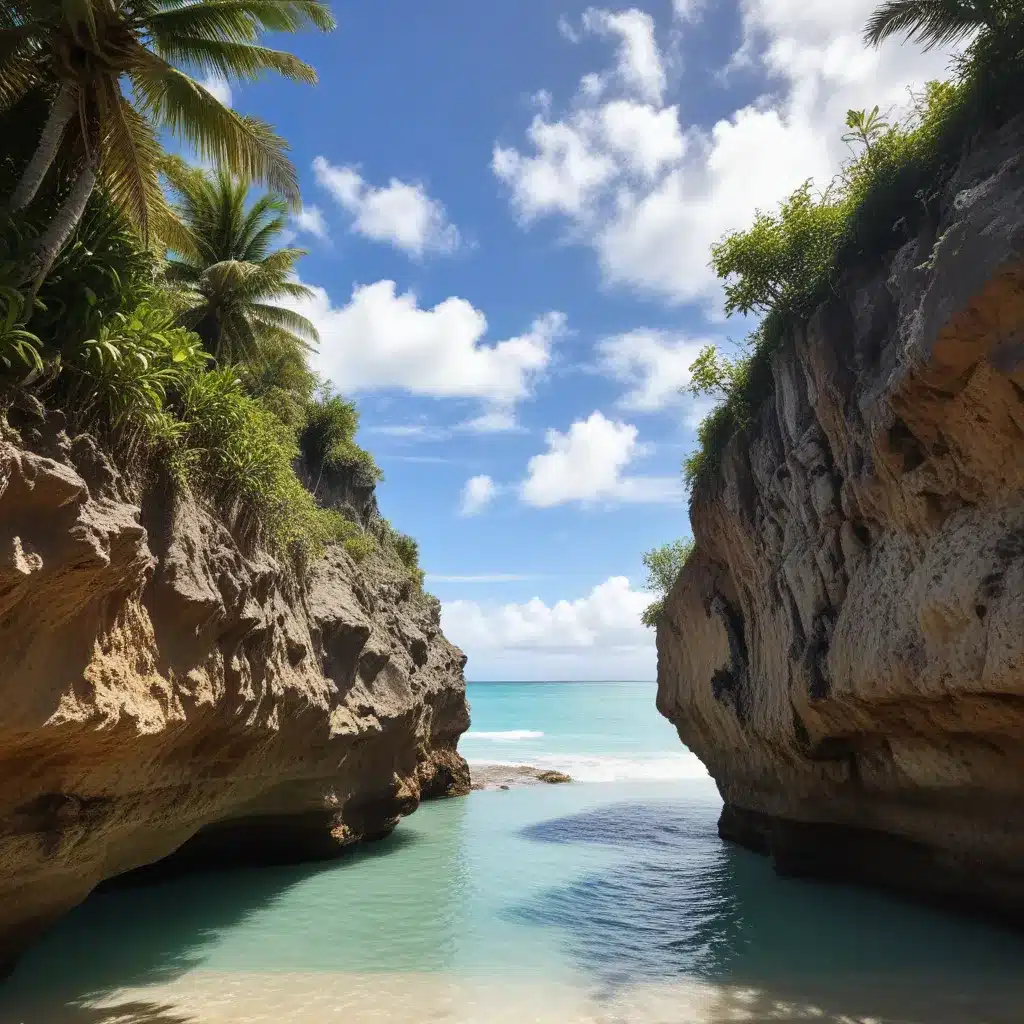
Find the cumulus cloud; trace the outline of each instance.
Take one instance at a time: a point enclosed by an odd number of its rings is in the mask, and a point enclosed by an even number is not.
[[[298,229],[313,235],[319,239],[324,240],[328,239],[328,229],[322,211],[316,206],[304,206],[293,218],[295,224]]]
[[[628,389],[619,400],[620,407],[631,411],[656,412],[675,406],[686,407],[691,413],[689,420],[693,422],[697,402],[684,392],[691,380],[690,368],[704,346],[713,343],[711,339],[696,338],[661,330],[637,329],[620,335],[603,339],[597,344],[598,368],[608,376],[626,385]]]
[[[740,0],[744,44],[734,60],[763,75],[766,93],[707,127],[683,122],[678,106],[667,103],[664,69],[651,21],[639,12],[588,12],[583,26],[620,41],[611,68],[583,76],[576,95],[559,116],[550,110],[535,115],[522,146],[496,146],[491,163],[524,223],[549,215],[566,219],[573,237],[592,247],[606,280],[676,302],[709,301],[720,296],[719,285],[708,265],[710,245],[725,233],[749,225],[756,208],[770,208],[808,177],[827,185],[848,153],[840,138],[848,107],[900,107],[907,102],[906,87],[942,75],[949,55],[891,44],[878,51],[864,49],[860,33],[876,0],[851,0],[847,3],[807,3],[802,0]],[[676,0],[676,14],[693,18],[700,5]]]
[[[429,196],[421,184],[411,184],[392,178],[387,186],[378,187],[368,184],[353,167],[332,165],[322,156],[317,156],[312,164],[318,183],[330,192],[336,202],[353,217],[352,231],[370,240],[390,244],[418,259],[427,253],[450,254],[457,250],[461,241],[458,229],[449,222],[444,205]]]
[[[484,314],[463,298],[450,297],[430,308],[421,307],[414,292],[398,293],[395,282],[384,280],[368,285],[356,286],[348,303],[334,307],[325,289],[314,286],[312,298],[291,302],[292,308],[311,319],[320,333],[320,343],[312,358],[314,368],[341,390],[354,391],[394,388],[421,396],[443,398],[478,398],[486,403],[486,411],[508,408],[529,394],[534,379],[549,365],[551,345],[565,330],[565,316],[554,311],[537,318],[524,334],[490,343],[485,342],[488,324]]]
[[[617,12],[591,8],[584,13],[582,22],[584,30],[608,38],[618,39],[618,46],[614,74],[624,89],[653,102],[660,102],[667,84],[663,59],[656,40],[654,21],[650,15],[635,8]]]
[[[683,496],[678,478],[626,475],[625,471],[634,460],[643,454],[636,426],[607,419],[601,412],[595,411],[588,419],[574,422],[565,434],[553,429],[546,434],[547,451],[529,459],[526,478],[520,486],[520,499],[527,504],[543,508],[571,502],[590,503],[601,501],[641,503],[676,502]]]
[[[467,481],[462,492],[459,514],[466,517],[478,515],[493,500],[497,493],[497,488],[492,478],[487,475],[477,475]]]
[[[515,678],[653,678],[655,673],[654,633],[642,625],[641,617],[654,595],[633,589],[626,577],[611,577],[577,600],[561,600],[549,605],[537,597],[524,603],[489,605],[467,600],[450,601],[442,605],[442,625],[446,635],[470,656],[469,670],[475,678],[493,677],[495,670],[508,674],[511,669]]]
[[[230,84],[223,76],[216,74],[210,74],[202,81],[201,85],[219,101],[225,106],[231,107],[232,102],[232,92]]]

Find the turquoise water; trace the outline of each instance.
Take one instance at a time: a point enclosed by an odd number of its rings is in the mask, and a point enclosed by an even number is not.
[[[479,684],[471,687],[474,725],[463,747],[469,758],[575,766],[599,781],[486,792],[425,806],[388,838],[327,866],[202,875],[145,888],[104,892],[77,909],[28,955],[0,996],[0,1021],[30,1024],[185,1024],[406,1021],[640,1024],[735,1021],[806,1021],[922,1024],[1024,1021],[1024,988],[1018,980],[1024,941],[1004,931],[951,918],[864,891],[777,879],[765,860],[720,843],[714,830],[720,802],[713,786],[653,710],[650,684]]]

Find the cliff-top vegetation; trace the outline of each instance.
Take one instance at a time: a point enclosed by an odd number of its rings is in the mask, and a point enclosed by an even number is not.
[[[371,456],[355,443],[358,411],[312,371],[307,358],[319,341],[314,325],[294,309],[309,293],[294,271],[303,251],[283,243],[288,214],[299,207],[297,179],[284,142],[268,124],[230,109],[200,83],[210,73],[238,82],[275,74],[313,84],[317,73],[297,56],[262,44],[265,32],[332,31],[335,22],[327,4],[311,0],[0,0],[0,129],[6,144],[0,162],[0,412],[26,393],[65,415],[71,428],[99,433],[137,478],[156,473],[215,507],[242,543],[261,546],[300,565],[330,542],[343,542],[357,560],[379,548],[421,580],[415,542],[380,521],[367,530],[350,513],[322,507],[296,474],[296,466],[352,473],[366,487],[381,476]],[[193,154],[207,170],[195,167],[165,149],[165,142]]]
[[[875,47],[893,35],[930,47],[971,39],[954,63],[950,80],[930,83],[911,96],[910,109],[899,119],[878,109],[848,112],[843,139],[853,151],[837,177],[822,190],[808,180],[772,212],[759,212],[750,228],[730,234],[711,248],[711,264],[724,285],[726,313],[761,318],[735,358],[728,358],[708,345],[692,367],[691,392],[720,400],[698,429],[699,447],[683,464],[690,486],[712,481],[729,440],[749,426],[762,402],[774,392],[769,355],[804,326],[817,308],[839,294],[845,267],[880,259],[909,240],[936,214],[940,196],[972,138],[1021,112],[1024,92],[1024,2],[1020,0],[890,0],[875,11],[865,29],[865,44]]]

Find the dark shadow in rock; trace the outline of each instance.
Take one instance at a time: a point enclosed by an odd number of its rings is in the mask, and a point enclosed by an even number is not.
[[[0,990],[0,1024],[114,1024],[191,1024],[187,1019],[168,1015],[169,1009],[154,1005],[152,1018],[144,1017],[142,1002],[137,1017],[101,1016],[111,1011],[81,1007],[123,987],[167,983],[203,965],[209,947],[219,934],[283,899],[290,890],[320,871],[337,870],[364,859],[392,855],[417,840],[416,832],[399,830],[385,839],[355,847],[333,863],[198,874],[147,886],[137,885],[96,893],[68,915],[30,949]]]
[[[699,979],[732,992],[754,1020],[809,1019],[781,1016],[789,1005],[806,1014],[817,1006],[822,1023],[871,1017],[908,1024],[960,1024],[966,1020],[1003,1024],[1019,1021],[1024,982],[1015,982],[1024,953],[1024,937],[976,921],[967,921],[855,888],[776,877],[768,860],[721,842],[707,806],[681,801],[615,805],[530,826],[521,834],[537,842],[607,846],[608,864],[569,884],[544,890],[511,911],[516,920],[556,930],[570,959],[593,978],[608,997],[633,983]]]

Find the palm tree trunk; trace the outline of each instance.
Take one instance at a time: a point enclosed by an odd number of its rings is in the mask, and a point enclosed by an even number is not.
[[[69,194],[54,216],[29,260],[25,280],[33,280],[31,295],[35,295],[67,240],[78,225],[97,181],[99,158],[98,148],[94,147],[87,157]]]
[[[27,206],[35,196],[56,155],[66,126],[76,110],[77,100],[75,87],[63,83],[51,108],[37,147],[21,176],[7,205],[7,212],[12,215]]]

